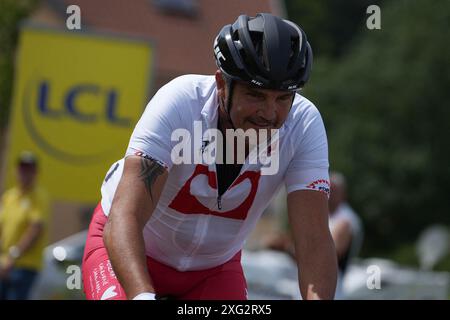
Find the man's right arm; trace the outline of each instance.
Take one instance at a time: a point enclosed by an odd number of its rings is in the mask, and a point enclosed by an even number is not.
[[[104,242],[114,271],[125,292],[128,299],[132,299],[139,294],[145,292],[155,292],[147,268],[143,233],[143,229],[150,217],[157,204],[168,175],[168,170],[155,161],[142,157],[130,156],[125,159],[123,174],[117,188],[103,235]]]

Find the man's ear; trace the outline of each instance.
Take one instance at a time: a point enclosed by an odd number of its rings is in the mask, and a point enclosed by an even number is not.
[[[218,95],[221,100],[225,100],[226,83],[220,70],[217,70],[215,74],[215,78],[218,92]]]

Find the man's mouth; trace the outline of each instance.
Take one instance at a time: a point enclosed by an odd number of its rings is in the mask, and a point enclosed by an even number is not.
[[[271,122],[263,122],[251,120],[248,120],[249,122],[255,126],[259,127],[260,128],[266,128],[268,129],[274,127],[274,124]]]

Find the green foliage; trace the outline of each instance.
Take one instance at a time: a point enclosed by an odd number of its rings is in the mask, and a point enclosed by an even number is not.
[[[438,262],[434,269],[434,270],[438,271],[449,272],[450,268],[450,253],[443,258],[443,259]]]
[[[411,267],[419,268],[420,266],[419,259],[416,250],[416,243],[405,243],[398,246],[393,250],[384,253],[384,258],[395,261],[401,265],[407,265]]]
[[[450,224],[450,203],[447,198],[447,190],[450,184],[450,152],[448,140],[450,136],[450,89],[450,45],[450,1],[443,0],[437,1],[416,0],[412,1],[397,1],[381,6],[381,30],[363,30],[342,57],[316,59],[312,80],[305,90],[305,96],[309,97],[320,109],[325,121],[329,140],[331,169],[343,171],[349,179],[350,199],[353,205],[364,218],[366,235],[364,253],[395,250],[404,243],[415,241],[421,229],[432,223]]]
[[[39,0],[1,0],[0,3],[0,128],[4,126],[8,118],[10,103],[12,92],[12,88],[14,65],[14,52],[17,41],[19,28],[19,22],[28,15],[37,4]]]
[[[365,20],[368,16],[365,11],[369,5],[379,5],[383,2],[380,0],[316,0],[312,1],[302,0],[287,0],[285,1],[288,18],[298,23],[304,29],[313,48],[315,56],[338,56],[346,53],[348,47],[351,43],[355,35],[363,31],[366,25]]]

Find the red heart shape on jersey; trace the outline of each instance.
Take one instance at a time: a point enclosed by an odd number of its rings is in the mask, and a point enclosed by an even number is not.
[[[248,195],[240,205],[233,209],[228,211],[219,211],[211,210],[205,206],[194,196],[190,193],[192,180],[199,175],[206,175],[208,178],[208,186],[217,190],[215,175],[215,171],[209,171],[208,166],[204,165],[198,164],[190,178],[185,183],[178,193],[174,198],[169,205],[170,208],[185,214],[207,214],[234,219],[243,220],[245,219],[254,200],[258,186],[261,173],[254,171],[247,171],[240,175],[229,188],[232,188],[242,183],[245,179],[249,179],[251,184],[251,189]]]

